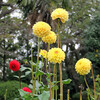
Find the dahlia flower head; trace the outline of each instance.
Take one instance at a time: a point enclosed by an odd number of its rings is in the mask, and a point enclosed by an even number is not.
[[[60,63],[59,64],[63,61],[64,61],[65,57],[65,53],[61,50],[63,49],[57,48],[53,48],[49,50],[48,55],[48,61],[56,63]]]
[[[42,41],[46,43],[52,44],[56,42],[56,38],[57,38],[56,34],[52,31],[49,31],[51,32],[46,36],[42,38]]]
[[[34,23],[32,30],[33,28],[33,32],[37,37],[41,37],[41,38],[48,35],[50,32],[51,28],[49,24],[45,22],[41,21],[37,22],[35,25]]]
[[[40,53],[39,53],[43,58],[47,59],[47,51],[45,50],[40,50]]]
[[[22,90],[26,92],[32,93],[30,89],[26,87],[22,88]]]
[[[75,66],[76,72],[80,74],[81,75],[86,75],[90,72],[92,64],[90,60],[86,58],[80,58],[82,59],[78,60]]]
[[[60,18],[61,22],[64,23],[68,20],[69,15],[67,11],[65,9],[61,8],[58,8],[54,10],[51,14],[52,20],[54,20],[58,18]]]
[[[14,71],[18,71],[20,68],[20,63],[16,60],[12,60],[11,62],[10,60],[9,67],[10,69]]]

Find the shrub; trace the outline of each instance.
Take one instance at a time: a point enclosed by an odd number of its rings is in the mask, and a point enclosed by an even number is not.
[[[6,94],[7,100],[15,100],[13,99],[19,97],[19,94],[18,89],[20,88],[19,83],[18,81],[9,81],[5,82],[0,82],[0,100],[4,100],[4,95],[7,88],[7,96]],[[25,87],[29,86],[25,83],[22,83],[22,88]]]
[[[80,93],[78,92],[72,96],[73,100],[80,100]],[[82,100],[87,100],[87,93],[88,92],[84,91],[82,93]]]

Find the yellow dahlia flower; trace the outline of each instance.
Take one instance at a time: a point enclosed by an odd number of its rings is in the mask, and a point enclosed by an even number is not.
[[[58,18],[60,18],[63,24],[64,23],[68,20],[68,18],[69,16],[67,11],[65,9],[61,8],[58,8],[54,10],[51,14],[52,19],[54,20]]]
[[[65,57],[65,53],[61,50],[63,49],[57,48],[53,48],[49,50],[48,55],[48,61],[56,63],[62,63],[60,62],[64,61]]]
[[[85,75],[89,73],[91,69],[91,66],[92,64],[90,60],[86,58],[81,58],[83,59],[78,60],[75,66],[75,68],[78,74],[79,73],[81,75]]]
[[[42,38],[43,42],[48,43],[50,43],[51,44],[56,42],[56,38],[57,38],[55,33],[52,31],[50,31],[49,35],[46,36]]]
[[[46,59],[47,57],[47,51],[45,50],[40,50],[40,53],[38,53],[42,56],[44,56],[42,57]]]
[[[36,22],[38,23],[34,24],[32,30],[33,28],[33,33],[38,37],[43,37],[49,34],[51,29],[50,25],[44,22],[40,21],[41,22]]]

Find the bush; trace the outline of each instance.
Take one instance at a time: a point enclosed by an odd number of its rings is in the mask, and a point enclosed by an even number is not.
[[[19,97],[19,93],[18,90],[20,87],[19,86],[19,82],[17,81],[8,81],[6,82],[0,82],[0,100],[4,100],[4,95],[7,88],[7,96],[6,94],[7,100],[15,100],[13,99]],[[22,88],[25,87],[29,86],[25,83],[22,83]]]
[[[79,92],[77,93],[72,96],[73,100],[80,100],[80,93]],[[88,92],[84,91],[82,93],[82,100],[87,100],[87,93]]]

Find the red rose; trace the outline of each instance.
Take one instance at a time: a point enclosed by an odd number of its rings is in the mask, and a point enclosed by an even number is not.
[[[26,92],[32,93],[30,89],[26,87],[25,87],[21,90],[24,90]]]
[[[10,69],[14,71],[18,71],[20,68],[20,63],[16,60],[12,60],[11,62],[10,60],[9,67]]]

